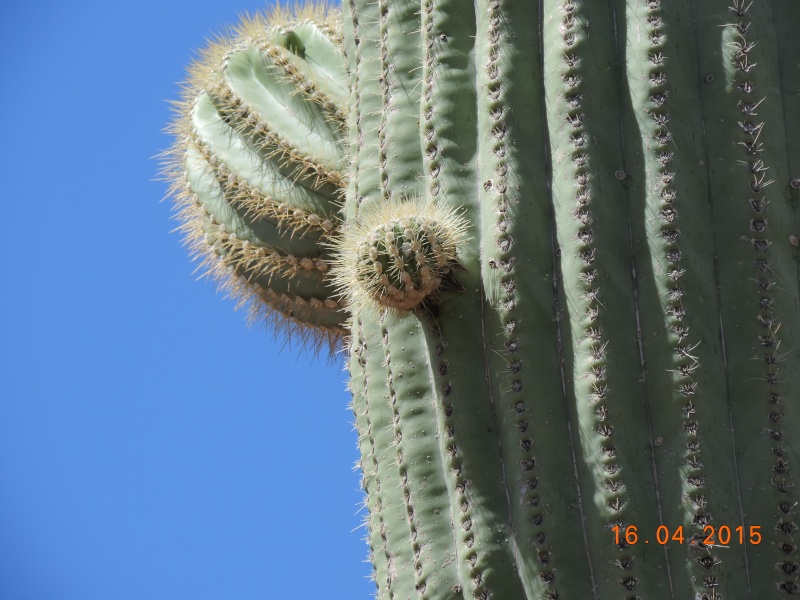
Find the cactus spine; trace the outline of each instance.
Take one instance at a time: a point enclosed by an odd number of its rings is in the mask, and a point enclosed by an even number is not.
[[[195,75],[179,122],[173,172],[191,240],[271,308],[297,327],[334,340],[345,327],[377,597],[384,599],[777,599],[800,594],[795,478],[800,452],[800,270],[798,208],[800,197],[800,5],[781,1],[539,0],[348,0],[338,18],[318,14],[319,25],[283,16],[279,28],[260,21],[244,26],[231,46],[216,45]]]

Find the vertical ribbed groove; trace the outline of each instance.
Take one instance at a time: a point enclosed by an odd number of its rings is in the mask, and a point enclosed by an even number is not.
[[[787,113],[769,80],[778,64],[768,11],[737,0],[729,10],[677,0],[668,7],[659,0],[542,0],[526,3],[503,0],[354,1],[347,24],[352,32],[350,133],[354,160],[346,214],[357,217],[360,206],[389,206],[412,197],[459,210],[469,223],[469,240],[458,247],[456,266],[442,275],[446,285],[412,310],[361,314],[353,342],[371,349],[365,368],[362,449],[380,477],[380,519],[370,516],[370,536],[381,593],[396,598],[608,598],[612,600],[675,598],[687,593],[708,600],[748,590],[751,598],[794,593],[795,539],[789,466],[799,455],[787,442],[798,408],[788,402],[798,378],[797,272],[789,235],[796,219],[789,175],[794,145],[778,133]],[[728,551],[704,543],[708,528],[758,525],[776,543]],[[756,324],[737,287],[751,280],[758,288]],[[773,169],[785,180],[788,203],[766,189]],[[742,164],[753,177],[744,181],[752,216],[741,208]],[[637,543],[626,542],[626,529],[636,527]],[[770,106],[769,120],[748,121]],[[765,237],[769,226],[788,242]],[[755,258],[756,275],[741,270]],[[751,57],[771,43],[758,62]]]
[[[343,6],[342,16],[346,42],[345,48],[350,85],[349,99],[348,126],[349,135],[348,142],[350,150],[349,180],[348,184],[347,197],[352,198],[359,198],[359,159],[363,145],[363,136],[360,98],[359,91],[361,89],[359,77],[360,49],[362,42],[354,0],[347,0]],[[358,212],[358,203],[347,203],[343,211],[345,216],[351,216]]]
[[[742,565],[720,565],[723,554],[713,546],[701,547],[706,526],[713,522],[735,522],[733,493],[721,486],[736,478],[733,466],[704,448],[733,448],[728,426],[709,431],[727,413],[722,394],[725,390],[723,372],[710,352],[718,353],[717,330],[704,298],[714,297],[712,247],[708,242],[710,213],[691,196],[705,175],[696,158],[703,153],[695,138],[697,97],[692,92],[696,87],[692,74],[694,63],[690,34],[691,8],[662,10],[660,2],[650,0],[636,5],[626,4],[628,84],[631,94],[632,116],[638,129],[644,180],[636,189],[641,203],[634,207],[634,255],[650,257],[636,266],[645,273],[642,288],[642,328],[656,332],[656,336],[643,336],[645,359],[650,367],[646,383],[653,398],[653,416],[663,442],[657,451],[660,463],[672,479],[665,491],[680,492],[682,509],[669,511],[665,516],[673,527],[680,525],[687,541],[691,540],[687,561],[682,552],[673,552],[670,557],[685,562],[675,566],[676,576],[690,583],[696,594],[738,589],[741,583],[730,581],[729,571],[743,572]],[[679,120],[676,115],[694,115],[689,122],[686,116]]]
[[[795,36],[800,27],[800,13],[794,3],[772,0],[771,6],[776,29],[775,41],[777,46],[776,53],[781,79],[783,122],[785,126],[787,173],[788,177],[788,200],[792,208],[792,226],[788,241],[793,250],[797,279],[800,283],[800,86],[797,75],[800,70],[800,47]]]
[[[367,357],[365,363],[367,410],[371,420],[371,436],[374,442],[377,470],[381,483],[383,529],[385,533],[390,585],[395,598],[404,600],[417,597],[415,585],[414,560],[407,502],[402,483],[404,472],[402,466],[397,463],[396,437],[394,421],[394,412],[387,383],[386,363],[381,331],[383,318],[374,311],[365,311],[362,315],[362,330],[366,345]]]
[[[440,432],[439,437],[442,446],[451,504],[453,508],[458,564],[461,575],[461,585],[456,592],[482,600],[524,597],[509,544],[508,520],[501,476],[498,472],[499,457],[496,440],[497,433],[491,408],[486,395],[486,383],[480,369],[475,369],[474,354],[458,352],[463,348],[481,348],[480,332],[461,325],[459,317],[479,314],[475,296],[470,298],[454,297],[446,306],[446,319],[432,319],[426,323],[426,337],[432,369],[436,375],[436,387],[439,397]],[[454,323],[452,316],[459,315]]]
[[[383,99],[378,134],[380,154],[382,196],[386,200],[396,197],[403,199],[418,197],[421,191],[422,154],[420,144],[420,126],[419,121],[422,71],[420,0],[378,0],[380,19],[379,35],[380,81]]]
[[[479,331],[468,324],[481,322],[478,244],[467,244],[459,250],[459,263],[465,269],[456,273],[459,284],[467,291],[443,294],[440,305],[432,311],[428,341],[441,411],[441,433],[452,503],[461,585],[456,592],[471,598],[523,597],[508,540],[508,515],[498,463],[497,432],[484,378],[474,362],[482,347]],[[473,225],[469,235],[477,237],[476,225],[480,220],[477,194],[475,189],[477,137],[475,66],[476,23],[472,5],[466,5],[460,0],[424,0],[421,4],[421,27],[423,52],[420,121],[424,185],[430,201],[442,203],[461,212]]]
[[[565,357],[562,324],[563,307],[559,296],[560,284],[562,277],[558,260],[560,253],[557,242],[557,225],[554,212],[550,212],[551,229],[550,238],[550,246],[552,258],[552,281],[553,303],[557,335],[557,348],[561,388],[565,409],[568,438],[573,470],[573,478],[577,496],[577,505],[580,516],[580,528],[589,576],[592,597],[597,600],[598,589],[592,562],[583,495],[581,489],[577,455],[572,420],[569,410],[569,396],[567,392],[567,380],[565,370]],[[546,174],[546,186],[549,193],[549,203],[553,206],[552,181],[553,159],[551,152],[550,131],[545,127],[543,145]],[[539,70],[544,74],[544,0],[538,0],[539,60]],[[542,102],[540,116],[543,123],[547,122],[546,104]],[[544,80],[542,77],[539,92],[541,98],[546,98]]]
[[[378,158],[381,198],[383,202],[390,200],[393,194],[393,190],[389,183],[389,172],[387,168],[387,124],[389,113],[393,108],[392,104],[396,93],[392,88],[393,71],[389,65],[388,35],[387,24],[391,4],[390,0],[377,0],[380,22],[378,39],[379,43],[378,53],[379,57],[379,74],[378,82],[380,87],[381,97],[380,124],[377,132],[378,146]]]
[[[744,526],[745,520],[745,514],[743,506],[738,458],[739,453],[736,448],[736,435],[731,402],[727,402],[727,416],[730,422],[736,502],[738,510],[738,523]],[[724,323],[722,312],[720,277],[718,259],[714,255],[713,274],[713,279],[715,286],[715,306],[718,314],[719,330],[719,339],[722,355],[722,362],[727,375],[728,363],[726,353]],[[706,169],[706,192],[710,210],[713,206],[714,199],[711,186],[709,146],[706,123],[707,118],[704,104],[701,100],[699,110],[702,127],[702,163]],[[691,0],[692,16],[691,28],[693,32],[695,60],[697,65],[698,49],[697,44],[698,35],[697,30],[697,0]],[[742,548],[748,598],[752,598],[752,588],[750,568],[748,558],[748,545]],[[718,234],[712,211],[709,218],[711,243],[714,248],[718,248],[717,238]],[[698,77],[696,78],[698,89],[697,95],[702,99],[703,74],[697,66]],[[724,395],[726,399],[731,397],[730,382],[730,377],[726,375],[724,383]]]
[[[439,368],[428,355],[426,336],[421,322],[413,316],[397,317],[388,315],[384,318],[381,330],[387,374],[387,387],[393,412],[396,458],[410,533],[409,542],[412,546],[415,589],[421,599],[441,597],[459,583],[457,556],[451,513],[452,507],[447,485],[443,458],[438,437],[444,432],[436,426],[440,421],[433,372]]]
[[[479,159],[479,178],[490,177],[498,181],[487,180],[487,185],[491,188],[497,182],[498,189],[490,203],[503,212],[502,205],[506,202],[505,193],[507,167],[503,158],[507,152],[508,130],[505,119],[509,107],[497,101],[494,107],[485,102],[486,94],[499,100],[503,92],[500,88],[503,80],[508,78],[504,71],[510,67],[507,61],[501,61],[502,49],[512,41],[508,37],[508,25],[500,0],[477,3],[477,28],[480,37],[476,58],[478,69],[478,109],[479,139],[496,139],[494,156],[490,158],[482,152]],[[521,562],[518,540],[521,524],[515,513],[509,486],[518,476],[514,467],[519,460],[519,452],[509,452],[508,445],[503,438],[507,428],[501,415],[506,409],[501,403],[504,391],[520,392],[523,384],[520,369],[510,368],[513,381],[502,381],[506,390],[498,390],[495,394],[486,332],[487,308],[484,298],[488,292],[485,287],[480,290],[481,302],[481,337],[486,380],[489,391],[488,396],[498,437],[499,465],[508,514],[509,544],[515,563],[514,567],[520,574],[524,587],[528,578]],[[501,301],[508,307],[512,302],[516,284],[511,273],[513,261],[510,250],[511,238],[507,237],[505,241],[508,245],[506,253],[507,266],[499,284],[504,296]],[[523,459],[524,483],[512,485],[522,485],[523,493],[536,488],[533,470],[535,465],[531,455]],[[482,212],[481,228],[484,232],[488,224],[484,205]],[[528,446],[522,450],[532,453],[532,442],[523,430]],[[506,315],[503,326],[514,319]],[[506,349],[513,353],[517,349],[507,345]],[[486,202],[486,198],[481,198],[482,204]],[[527,595],[532,595],[528,586]]]
[[[626,526],[653,532],[658,525],[650,457],[640,449],[648,444],[646,428],[631,425],[648,419],[636,383],[640,379],[631,276],[618,256],[626,254],[630,239],[627,220],[619,217],[626,212],[626,195],[618,175],[623,162],[620,140],[605,133],[620,127],[616,112],[616,81],[606,73],[615,65],[614,23],[607,8],[596,3],[553,0],[545,3],[545,71],[547,79],[547,113],[553,162],[553,197],[559,245],[565,311],[562,320],[573,342],[569,347],[567,391],[576,424],[577,441],[585,458],[580,468],[583,488],[592,491],[593,508],[587,513],[587,529],[600,598],[627,598],[638,593],[647,597],[668,586],[663,566],[663,552],[654,545],[630,544],[625,541]],[[619,545],[610,561],[602,552],[617,540]]]
[[[425,598],[426,587],[420,553],[420,545],[425,542],[418,539],[418,526],[415,518],[414,503],[416,499],[412,499],[409,484],[409,475],[419,477],[420,481],[424,479],[411,471],[410,467],[414,464],[406,460],[405,446],[409,443],[404,441],[404,432],[406,421],[401,422],[398,394],[395,385],[391,350],[389,346],[389,332],[384,321],[381,331],[381,344],[384,354],[383,364],[386,374],[386,387],[392,412],[392,425],[394,437],[395,461],[399,471],[400,485],[408,528],[408,539],[412,547],[414,579],[414,586],[420,599]],[[412,402],[412,398],[405,396],[403,402]]]
[[[736,35],[727,38],[728,51],[722,54],[729,62],[728,75],[739,94],[731,94],[741,115],[740,128],[745,135],[740,145],[740,164],[748,171],[750,204],[753,210],[749,231],[741,227],[740,232],[750,243],[752,258],[755,262],[757,296],[760,300],[757,318],[764,330],[757,338],[760,349],[755,352],[762,363],[762,389],[768,400],[767,419],[761,418],[762,426],[768,428],[774,460],[772,465],[771,498],[759,498],[759,504],[770,503],[778,520],[770,537],[778,542],[778,551],[771,552],[776,568],[771,579],[780,594],[798,594],[800,589],[796,579],[797,526],[792,518],[795,494],[791,492],[794,484],[789,468],[792,462],[785,448],[785,433],[781,423],[784,416],[783,403],[797,399],[785,395],[788,381],[780,375],[787,370],[796,377],[797,365],[782,369],[781,343],[792,337],[797,340],[797,307],[795,302],[786,303],[783,299],[791,296],[785,292],[798,290],[790,278],[797,272],[791,263],[791,251],[784,241],[787,222],[791,222],[791,213],[779,205],[778,187],[786,189],[785,168],[781,155],[787,146],[781,137],[783,114],[781,96],[776,93],[776,44],[769,44],[775,34],[767,2],[757,3],[750,15],[751,3],[733,0],[729,9],[737,19],[726,31],[735,30]],[[788,318],[788,332],[781,327]],[[770,194],[766,187],[777,183]],[[767,566],[756,562],[756,568]]]
[[[486,0],[477,4],[478,41],[475,63],[477,67],[479,164],[477,187],[480,200],[481,272],[485,296],[484,327],[491,384],[500,428],[499,437],[518,552],[519,570],[529,598],[577,597],[592,594],[588,563],[581,566],[581,577],[562,577],[576,541],[582,538],[584,526],[572,510],[578,501],[570,445],[563,442],[569,435],[557,352],[557,328],[553,319],[551,229],[552,218],[548,201],[544,124],[536,116],[544,100],[541,96],[541,59],[536,56],[540,46],[538,4]]]

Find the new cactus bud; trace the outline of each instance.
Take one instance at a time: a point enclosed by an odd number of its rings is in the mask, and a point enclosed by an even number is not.
[[[459,269],[457,258],[458,246],[465,241],[467,222],[451,209],[417,200],[390,200],[362,213],[359,219],[349,223],[344,234],[336,245],[337,252],[335,280],[341,293],[355,314],[371,302],[377,308],[385,307],[397,311],[409,311],[434,300],[438,292],[458,286],[454,272]]]

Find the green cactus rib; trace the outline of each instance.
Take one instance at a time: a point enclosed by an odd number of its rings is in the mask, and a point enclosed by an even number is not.
[[[362,473],[362,487],[367,493],[364,505],[367,511],[365,522],[368,532],[366,540],[370,548],[370,559],[373,566],[373,579],[383,592],[380,598],[393,598],[391,591],[391,580],[388,567],[389,563],[389,556],[386,549],[387,543],[384,520],[382,515],[383,499],[376,455],[372,421],[369,414],[366,399],[368,395],[366,371],[366,364],[368,357],[366,353],[367,343],[362,322],[358,320],[354,322],[353,335],[349,351],[349,361],[351,377],[349,387],[354,399],[352,407],[355,415],[355,426],[358,433],[358,444],[361,454],[359,463]],[[354,408],[358,403],[359,409]]]
[[[517,560],[527,597],[553,597],[557,594],[587,596],[597,584],[585,550],[573,455],[581,452],[570,436],[556,343],[556,324],[553,318],[553,297],[552,217],[549,203],[530,200],[548,197],[546,169],[531,169],[531,165],[546,165],[545,130],[539,107],[535,119],[522,118],[533,106],[544,107],[544,101],[530,101],[541,94],[542,62],[537,56],[541,43],[539,30],[521,25],[538,20],[535,5],[518,3],[514,5],[491,1],[477,4],[478,41],[476,45],[478,128],[478,200],[482,243],[481,276],[486,298],[483,318],[485,354],[490,379],[507,488],[512,530],[516,533]],[[579,576],[563,581],[559,576],[576,551],[582,558]],[[558,538],[572,538],[573,548],[559,547]],[[529,71],[530,77],[511,77],[517,71]]]
[[[347,60],[351,70],[350,122],[351,157],[350,172],[351,188],[347,197],[356,201],[346,202],[344,208],[345,219],[357,218],[358,212],[365,201],[369,203],[367,196],[374,197],[380,195],[380,174],[378,161],[374,159],[379,153],[379,141],[377,135],[373,135],[380,127],[382,93],[379,86],[380,72],[379,54],[376,50],[378,35],[376,31],[379,17],[376,3],[358,7],[353,3],[349,7],[348,31],[353,40],[352,46],[345,46],[348,53]]]
[[[664,519],[673,526],[680,525],[686,537],[695,543],[687,548],[670,547],[670,570],[677,590],[691,586],[698,595],[711,588],[727,596],[747,587],[746,550],[732,557],[716,547],[700,548],[697,543],[705,538],[704,526],[726,524],[731,528],[741,523],[736,464],[731,436],[718,319],[691,317],[706,314],[708,305],[718,310],[714,278],[713,249],[714,233],[708,203],[698,201],[698,192],[707,195],[702,142],[690,133],[702,129],[701,115],[692,109],[699,104],[696,70],[686,67],[696,64],[691,28],[692,6],[687,2],[682,10],[668,11],[642,4],[636,22],[645,24],[644,32],[628,23],[625,52],[639,54],[627,83],[630,110],[624,120],[626,161],[648,174],[630,183],[629,191],[633,228],[633,250],[636,261],[646,385],[654,424],[656,472],[664,488]],[[671,125],[680,114],[687,114],[685,128]]]
[[[621,138],[605,132],[619,130],[619,94],[616,80],[603,73],[603,66],[618,61],[613,38],[591,35],[590,26],[613,31],[613,12],[599,2],[557,2],[545,12],[555,16],[544,23],[544,50],[545,88],[552,161],[552,192],[558,244],[562,248],[560,264],[563,314],[559,317],[563,336],[574,341],[565,351],[569,406],[581,440],[581,481],[586,488],[595,490],[586,517],[593,564],[597,564],[596,591],[599,598],[612,597],[622,588],[653,597],[669,591],[669,571],[662,566],[664,548],[621,543],[613,561],[602,561],[602,553],[608,545],[608,530],[632,525],[643,531],[654,531],[663,520],[652,472],[650,453],[636,450],[650,447],[646,391],[641,384],[630,258],[627,249],[629,230]],[[625,249],[622,261],[614,249]],[[645,506],[660,509],[642,511]]]
[[[182,136],[173,171],[192,244],[215,273],[235,271],[229,285],[259,296],[277,320],[282,313],[298,328],[350,334],[345,338],[366,508],[365,522],[377,597],[383,600],[679,600],[778,600],[800,595],[796,476],[800,423],[800,137],[800,4],[776,0],[347,0],[337,26],[331,13],[307,20],[282,16],[280,28],[259,20],[240,27],[236,42],[207,52],[208,67],[196,68],[177,132]]]

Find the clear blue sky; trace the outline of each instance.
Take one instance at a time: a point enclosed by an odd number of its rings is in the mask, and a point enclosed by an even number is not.
[[[244,13],[265,7],[259,1],[151,0],[120,3],[89,1],[0,2],[0,116],[0,194],[3,218],[0,329],[0,600],[367,599],[373,590],[362,523],[356,444],[342,364],[328,365],[285,347],[262,329],[247,327],[245,317],[207,281],[197,281],[170,214],[154,156],[170,144],[162,129],[170,117],[167,100],[177,97],[184,67],[204,40]]]

